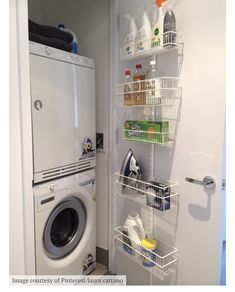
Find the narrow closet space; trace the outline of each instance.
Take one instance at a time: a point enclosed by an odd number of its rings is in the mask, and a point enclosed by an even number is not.
[[[59,194],[69,181],[65,179],[60,179],[60,175],[70,175],[79,171],[75,176],[82,193],[77,205],[78,219],[75,211],[69,212],[67,208],[59,211],[53,216],[60,214],[57,224],[52,220],[49,232],[54,230],[54,237],[42,246],[40,239],[42,235],[43,215],[35,206],[36,273],[85,274],[90,273],[97,263],[95,274],[104,274],[109,270],[108,237],[109,222],[108,203],[108,164],[109,118],[110,42],[110,1],[76,0],[67,1],[63,0],[28,0],[29,37],[31,88],[33,96],[32,107],[33,116],[34,182],[38,189],[34,195],[35,205],[45,203],[43,210],[49,208],[45,217],[49,215],[60,202]],[[35,202],[47,192],[40,185],[45,182],[44,188],[50,188],[50,194],[59,199],[56,203],[50,203],[51,197]],[[76,244],[70,246],[69,239],[75,235],[79,248],[75,248]],[[63,229],[59,235],[56,229],[63,225]],[[58,179],[54,183],[50,184],[50,179]],[[74,269],[72,263],[76,263],[79,268]],[[56,259],[61,259],[58,268]],[[88,202],[83,196],[90,196]],[[44,248],[49,258],[44,255]],[[66,226],[66,222],[70,222],[70,226]],[[47,129],[49,124],[54,126]],[[66,101],[66,93],[69,97]],[[42,169],[47,171],[43,174]]]

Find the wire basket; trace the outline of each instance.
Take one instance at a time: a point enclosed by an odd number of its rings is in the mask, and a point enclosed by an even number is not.
[[[176,123],[173,121],[161,120],[163,121],[142,121],[132,120],[128,120],[124,122],[123,135],[123,139],[132,141],[149,143],[152,144],[158,144],[162,145],[171,144],[174,142],[175,127]]]
[[[183,36],[182,33],[177,32],[173,31],[170,31],[165,33],[158,36],[155,36],[149,39],[139,41],[137,40],[131,47],[129,43],[125,45],[120,49],[120,56],[123,61],[128,61],[135,60],[138,58],[150,56],[154,54],[157,54],[164,53],[170,50],[175,49],[179,49],[183,46],[183,42],[182,40]]]
[[[131,237],[124,233],[122,226],[118,226],[115,230],[115,237],[114,235],[116,246],[121,252],[140,265],[155,276],[163,280],[164,279],[169,276],[176,271],[177,263],[177,256],[176,258],[177,249],[174,247],[156,237],[157,245],[156,249],[151,250],[146,247],[142,246],[141,243],[136,241]]]
[[[122,194],[122,195],[139,203],[144,204],[157,210],[161,211],[161,212],[169,210],[172,208],[172,197],[178,196],[178,192],[174,190],[178,183],[170,181],[144,175],[141,175],[141,180],[125,176],[119,173],[115,173],[116,179],[117,190],[118,194]]]
[[[142,81],[138,81],[120,84],[117,86],[118,104],[119,107],[127,107],[150,106],[170,106],[174,105],[174,99],[179,99],[182,95],[182,88],[178,87],[179,83],[179,79],[172,77],[160,77],[162,78],[147,79]]]

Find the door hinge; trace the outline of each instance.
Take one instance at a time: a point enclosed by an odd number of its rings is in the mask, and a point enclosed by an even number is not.
[[[223,179],[222,182],[222,191],[226,191],[226,179]]]

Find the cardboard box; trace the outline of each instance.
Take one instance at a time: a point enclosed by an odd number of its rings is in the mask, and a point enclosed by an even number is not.
[[[167,121],[158,122],[140,121],[126,121],[124,125],[125,135],[126,139],[142,141],[148,142],[152,142],[161,144],[169,142],[169,122]]]
[[[146,196],[146,204],[151,207],[161,211],[164,211],[170,209],[170,195],[171,189],[165,185],[161,183],[155,182],[149,182],[154,186],[148,186],[147,189],[147,191],[151,194],[147,195]]]

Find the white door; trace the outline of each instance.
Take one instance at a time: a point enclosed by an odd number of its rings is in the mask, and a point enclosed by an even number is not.
[[[225,194],[222,190],[222,184],[225,173],[223,174],[225,130],[225,37],[225,0],[220,7],[214,5],[214,1],[190,1],[182,0],[175,4],[175,11],[178,21],[178,29],[184,34],[185,48],[184,54],[185,58],[181,78],[181,82],[184,92],[183,97],[182,114],[173,165],[172,175],[180,180],[181,187],[179,221],[179,225],[176,244],[179,250],[178,284],[220,284],[220,273],[224,222],[223,218],[225,210]],[[202,180],[206,175],[214,178],[216,182],[216,187],[214,191],[205,191],[202,186],[184,181],[186,177]],[[200,13],[200,22],[196,19]]]
[[[34,159],[34,172],[37,173],[46,170],[68,165],[79,162],[83,158],[83,143],[86,138],[91,138],[94,145],[95,141],[95,80],[94,69],[84,67],[31,54],[30,57],[31,81],[32,110],[33,120],[33,137]]]
[[[220,283],[220,270],[221,262],[225,199],[222,190],[224,150],[225,110],[225,3],[219,6],[214,5],[214,0],[204,1],[175,1],[174,9],[177,23],[177,30],[183,33],[183,40],[185,44],[183,68],[180,78],[180,84],[183,88],[183,99],[181,111],[181,118],[174,148],[168,147],[155,146],[156,159],[155,164],[156,176],[170,179],[179,183],[179,213],[176,227],[175,244],[178,250],[178,267],[175,281],[162,282],[155,278],[152,283],[161,284],[170,284],[215,285]],[[148,273],[132,262],[126,257],[117,257],[118,265],[117,270],[119,274],[127,273],[127,283],[132,284],[149,283]],[[146,6],[151,9],[152,1],[144,1],[120,0],[119,8],[121,17],[120,44],[128,31],[128,27],[123,15],[136,12],[139,17],[138,9]],[[203,186],[185,181],[186,177],[202,181],[205,176],[210,176],[216,181],[216,188],[212,191],[206,191]],[[146,161],[147,153],[151,148],[143,144],[142,147],[132,142],[131,146],[133,151],[137,153],[137,159]],[[133,64],[120,62],[119,83],[125,69],[129,69]],[[164,57],[167,68],[171,66]],[[162,68],[163,64],[160,57],[159,63]],[[123,157],[122,152],[117,157]],[[122,148],[125,154],[126,148]],[[137,60],[136,64],[142,62]]]

